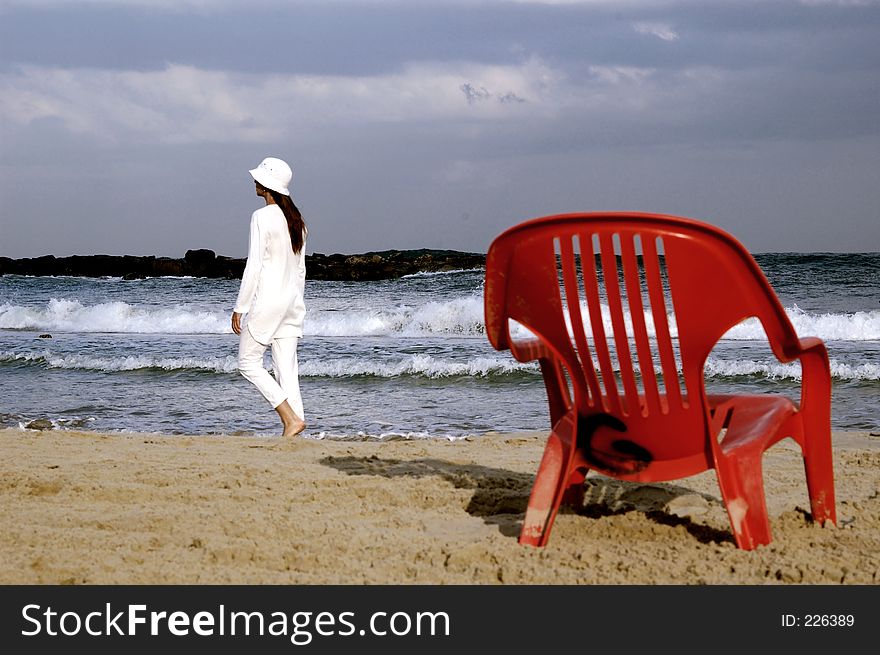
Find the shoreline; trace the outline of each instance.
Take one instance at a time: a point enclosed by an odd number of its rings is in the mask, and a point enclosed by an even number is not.
[[[590,475],[583,509],[559,513],[546,549],[518,546],[516,538],[547,432],[486,434],[461,440],[340,441],[241,436],[190,436],[70,431],[28,431],[1,429],[2,466],[0,511],[5,529],[0,536],[0,583],[11,584],[872,584],[880,583],[880,439],[867,432],[833,432],[838,526],[819,527],[811,522],[802,463],[796,444],[786,439],[764,454],[764,479],[774,541],[749,553],[735,548],[713,472],[667,483],[635,484]]]

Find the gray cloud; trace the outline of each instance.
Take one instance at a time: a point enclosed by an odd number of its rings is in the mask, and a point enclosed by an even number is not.
[[[637,33],[652,35],[664,41],[675,41],[679,39],[679,34],[669,25],[664,23],[646,22],[636,22],[633,27]]]
[[[522,218],[559,211],[628,209],[680,213],[721,223],[756,250],[880,250],[876,170],[880,170],[880,48],[880,8],[876,5],[792,2],[537,3],[493,2],[431,3],[270,3],[194,2],[176,6],[147,3],[3,4],[0,29],[0,256],[99,252],[180,255],[189,247],[206,247],[241,257],[246,245],[246,221],[256,202],[246,171],[267,154],[286,157],[293,165],[295,194],[311,227],[310,249],[326,252],[405,247],[447,247],[482,251],[497,232]],[[22,193],[23,182],[49,179],[48,194]],[[271,4],[273,21],[258,20]]]
[[[482,86],[476,87],[470,83],[465,83],[458,86],[467,99],[468,104],[472,105],[492,99],[503,104],[510,103],[525,103],[526,99],[521,97],[514,92],[510,91],[503,93],[493,93]]]

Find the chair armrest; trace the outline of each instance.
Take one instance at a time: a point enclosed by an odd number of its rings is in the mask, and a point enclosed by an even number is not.
[[[546,390],[552,427],[567,414],[572,405],[572,400],[563,370],[563,363],[545,341],[538,337],[527,337],[516,339],[510,339],[510,351],[518,361],[523,362],[538,360]]]
[[[795,343],[788,343],[783,345],[780,361],[784,363],[790,362],[796,359],[801,359],[803,355],[812,352],[820,352],[825,353],[827,359],[827,352],[823,341],[816,337],[805,337],[797,339]]]
[[[819,338],[811,338],[800,339],[801,351],[800,358],[802,369],[802,380],[801,401],[800,405],[806,421],[817,422],[826,425],[830,432],[831,386],[831,379],[829,359],[825,345]]]
[[[798,340],[783,351],[780,361],[789,362],[796,359],[800,361],[802,370],[800,409],[804,416],[804,420],[813,424],[827,426],[830,431],[831,385],[830,366],[826,347],[821,339],[814,337],[805,337]]]
[[[550,347],[543,340],[538,337],[533,336],[515,339],[511,338],[508,341],[509,348],[515,359],[523,363],[538,360],[551,360],[555,358],[555,355]]]

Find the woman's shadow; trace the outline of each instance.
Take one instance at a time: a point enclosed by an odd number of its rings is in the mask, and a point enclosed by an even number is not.
[[[464,510],[469,514],[483,519],[486,524],[496,526],[504,536],[518,537],[535,476],[506,469],[489,467],[477,464],[458,464],[433,458],[423,458],[408,460],[372,457],[328,456],[319,462],[348,475],[368,475],[389,478],[408,477],[412,478],[439,477],[458,489],[471,489],[474,493]],[[681,525],[699,541],[705,543],[727,541],[732,543],[732,536],[726,531],[717,529],[695,521],[690,516],[678,516],[665,510],[676,499],[695,496],[708,503],[717,500],[707,495],[695,494],[692,490],[667,483],[648,485],[623,481],[602,477],[589,477],[585,482],[584,504],[577,508],[562,507],[559,512],[575,512],[592,520],[639,511],[655,522],[675,527]]]

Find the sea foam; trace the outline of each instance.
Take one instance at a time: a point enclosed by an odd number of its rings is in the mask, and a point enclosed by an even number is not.
[[[136,306],[120,301],[85,305],[77,299],[51,299],[43,308],[36,308],[6,304],[0,305],[0,329],[37,330],[64,332],[99,333],[182,334],[194,334],[232,332],[227,315],[205,310],[195,310],[187,305],[177,305],[158,307],[143,305]]]
[[[300,376],[338,378],[366,376],[384,378],[404,376],[417,376],[435,379],[460,376],[473,377],[485,377],[519,372],[538,373],[537,364],[522,364],[506,356],[475,357],[464,361],[448,359],[421,354],[415,354],[388,361],[378,361],[359,357],[305,360],[300,362],[299,370]],[[237,358],[231,354],[225,357],[157,357],[146,355],[111,357],[65,354],[54,354],[47,350],[35,352],[0,351],[0,364],[14,365],[19,364],[43,366],[47,368],[112,372],[144,370],[171,371],[198,371],[224,374],[238,372]],[[271,359],[266,357],[265,364],[271,368]]]
[[[0,304],[0,329],[90,333],[199,334],[230,334],[229,310],[205,309],[182,304],[164,306],[134,305],[119,301],[88,305],[76,299],[53,299],[41,307]],[[483,301],[481,294],[472,294],[449,299],[432,301],[415,306],[402,304],[390,307],[335,310],[310,309],[306,317],[304,332],[307,336],[345,337],[372,336],[393,336],[414,337],[434,335],[451,336],[479,336],[484,334]],[[827,341],[880,341],[880,311],[814,314],[794,306],[785,310],[799,336],[815,336]],[[758,319],[748,319],[728,331],[723,339],[739,341],[767,340]],[[603,324],[607,335],[613,330],[609,308],[602,306]],[[655,336],[653,316],[646,311],[645,322],[649,336]],[[678,336],[673,316],[669,320],[672,337]],[[625,321],[628,332],[632,333],[632,318],[626,314]],[[584,307],[585,322],[589,324],[588,313]],[[520,335],[526,331],[518,328]]]
[[[211,358],[183,357],[158,357],[143,355],[108,357],[68,354],[56,354],[46,350],[35,352],[0,351],[0,364],[30,364],[41,365],[51,369],[89,370],[93,371],[112,372],[147,370],[182,371],[187,370],[217,373],[232,373],[237,371],[237,358],[232,355]]]
[[[463,377],[477,378],[498,377],[521,374],[539,376],[541,371],[536,363],[520,363],[505,355],[472,357],[466,360],[438,357],[425,354],[414,354],[392,359],[376,360],[363,357],[300,359],[299,374],[307,378],[338,378],[371,377],[377,378],[418,377],[432,379]],[[238,372],[237,359],[233,354],[223,357],[157,357],[146,355],[111,357],[52,353],[48,350],[32,352],[0,351],[0,365],[32,365],[55,369],[86,370],[112,373],[130,371],[188,371],[218,374],[233,374]],[[708,360],[705,367],[706,378],[738,377],[801,380],[801,366],[796,362],[784,364],[772,359],[727,359],[713,355]],[[856,364],[832,358],[829,363],[832,377],[839,380],[880,381],[880,364],[867,362]],[[265,365],[271,369],[271,359],[266,356]],[[662,375],[662,370],[657,366],[654,373]],[[619,372],[619,366],[614,362],[615,372]]]

